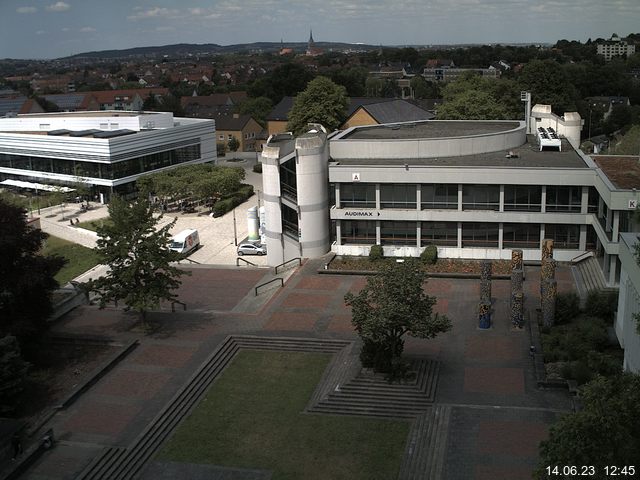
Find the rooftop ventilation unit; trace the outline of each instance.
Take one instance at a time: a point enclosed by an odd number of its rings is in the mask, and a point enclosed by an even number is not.
[[[544,149],[552,149],[556,150],[561,151],[561,140],[553,128],[538,127],[537,134],[538,141],[540,152]]]

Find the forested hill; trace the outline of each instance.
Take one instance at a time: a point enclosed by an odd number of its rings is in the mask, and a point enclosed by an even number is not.
[[[87,58],[98,58],[109,59],[133,57],[150,57],[167,55],[172,56],[181,56],[191,54],[243,53],[264,51],[269,52],[279,51],[283,46],[301,52],[305,51],[307,42],[282,43],[278,42],[258,42],[254,43],[228,45],[208,44],[188,44],[184,43],[178,44],[159,46],[139,47],[120,50],[110,50],[86,52],[64,58],[70,59]],[[344,50],[348,49],[361,50],[376,49],[380,46],[327,42],[315,42],[316,46],[325,50]]]

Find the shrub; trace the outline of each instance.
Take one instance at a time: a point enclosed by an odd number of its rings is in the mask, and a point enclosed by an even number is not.
[[[262,163],[258,163],[254,165],[252,169],[254,173],[255,172],[258,173],[262,173]]]
[[[571,363],[571,371],[570,378],[574,379],[579,385],[585,384],[591,380],[593,376],[593,373],[590,369],[584,362],[580,361],[575,361]]]
[[[434,245],[428,245],[423,251],[420,256],[421,260],[426,264],[432,265],[436,263],[438,256],[437,247]]]
[[[382,259],[384,258],[384,254],[383,247],[380,245],[373,245],[370,250],[369,257],[369,259],[373,261],[377,261]]]
[[[620,358],[617,358],[608,354],[600,352],[592,351],[587,356],[587,365],[592,371],[604,376],[611,376],[621,372],[623,364]]]
[[[614,314],[617,309],[618,294],[616,291],[600,290],[595,290],[590,292],[589,292],[586,303],[586,310],[589,314],[607,321],[613,321]]]
[[[568,293],[562,293],[557,295],[556,301],[555,324],[561,324],[568,323],[580,314],[579,302],[580,300],[578,295],[573,292]]]
[[[232,199],[223,199],[225,200],[220,200],[213,205],[213,210],[214,214],[224,214],[234,208],[233,201]]]

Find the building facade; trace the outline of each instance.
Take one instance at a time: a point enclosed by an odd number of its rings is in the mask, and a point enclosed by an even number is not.
[[[128,195],[135,193],[135,181],[142,175],[173,168],[179,165],[214,162],[216,158],[215,125],[214,121],[186,118],[174,118],[170,112],[100,112],[55,113],[26,115],[0,119],[0,182],[7,180],[17,180],[42,184],[70,185],[81,181],[91,185],[92,193],[107,201],[112,194]]]
[[[618,233],[630,229],[637,195],[634,189],[616,185],[596,162],[576,148],[582,126],[580,116],[570,112],[559,118],[546,106],[536,105],[528,116],[530,122],[514,121],[425,121],[351,128],[328,137],[316,127],[301,140],[284,134],[270,139],[262,155],[269,265],[275,265],[294,257],[309,256],[311,245],[320,253],[331,251],[341,255],[367,255],[372,244],[382,245],[387,256],[418,256],[427,245],[436,244],[440,258],[509,259],[513,248],[523,249],[526,260],[539,260],[541,239],[552,238],[555,242],[555,259],[568,261],[587,251],[596,252],[609,286],[619,282]],[[326,228],[308,219],[307,213],[328,209]],[[313,182],[328,187],[326,195],[321,189],[313,199],[308,197]],[[316,138],[312,155],[306,151],[311,137]],[[325,174],[318,161],[328,157]]]
[[[607,61],[616,56],[629,56],[634,54],[636,50],[635,45],[636,44],[630,43],[614,34],[610,39],[602,43],[597,43],[597,54],[603,56],[606,61]]]
[[[624,358],[623,369],[640,374],[640,335],[637,330],[638,320],[634,317],[640,313],[640,267],[635,253],[638,246],[638,235],[634,233],[621,233],[620,249],[621,271],[619,290],[618,305],[614,327],[619,342],[624,351]]]

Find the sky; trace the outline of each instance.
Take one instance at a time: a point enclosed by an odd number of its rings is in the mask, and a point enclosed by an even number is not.
[[[0,58],[57,58],[89,51],[116,49],[179,43],[216,43],[222,45],[263,41],[306,42],[311,28],[315,40],[380,45],[417,45],[479,43],[553,43],[560,39],[585,41],[589,38],[609,38],[613,32],[622,36],[640,31],[640,0],[315,0],[0,0]]]

